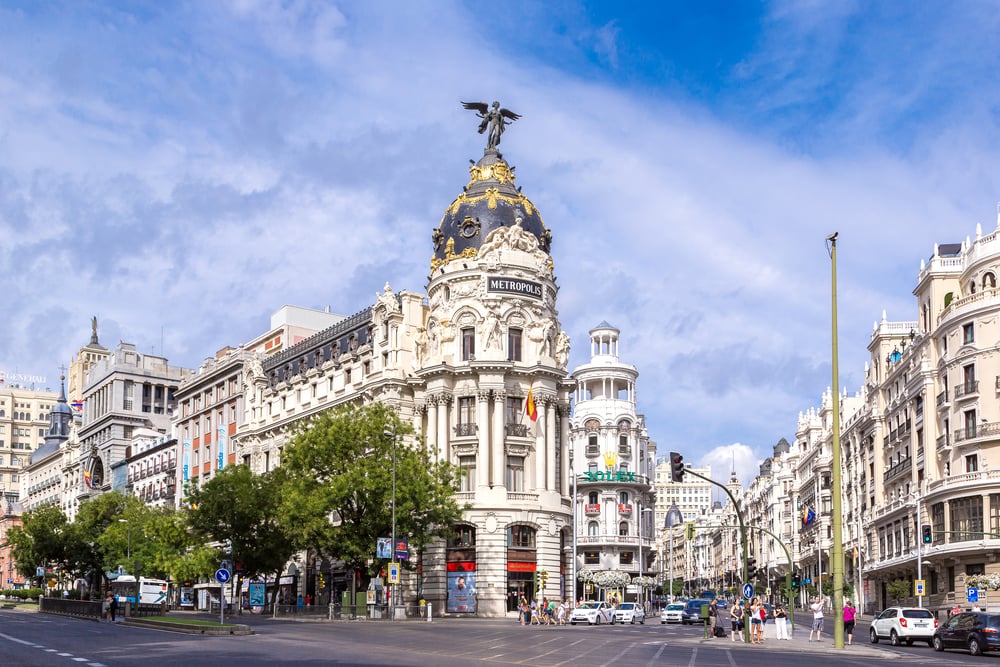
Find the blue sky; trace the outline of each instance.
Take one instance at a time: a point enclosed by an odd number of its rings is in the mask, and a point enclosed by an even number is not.
[[[691,461],[711,462],[724,479],[734,457],[744,482],[780,437],[793,438],[799,413],[817,405],[830,380],[830,264],[823,239],[839,231],[840,382],[852,394],[860,386],[872,324],[886,311],[890,320],[916,320],[913,288],[920,262],[938,242],[957,242],[996,225],[1000,146],[999,17],[995,4],[979,2],[606,3],[326,2],[237,0],[205,3],[0,3],[0,287],[7,316],[0,338],[0,370],[54,377],[89,335],[90,315],[98,315],[104,344],[121,338],[192,368],[220,348],[250,339],[267,328],[269,314],[286,303],[350,313],[363,309],[387,279],[397,289],[423,290],[431,254],[431,230],[467,178],[468,159],[481,156],[483,141],[459,100],[498,100],[524,117],[504,135],[502,149],[553,233],[561,321],[574,342],[571,365],[584,363],[589,329],[604,319],[622,329],[622,357],[639,368],[639,405],[661,450],[678,449]]]

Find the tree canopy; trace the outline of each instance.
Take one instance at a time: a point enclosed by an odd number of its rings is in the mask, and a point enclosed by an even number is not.
[[[435,538],[446,535],[460,518],[463,508],[458,505],[454,495],[458,488],[458,469],[447,462],[436,460],[413,434],[413,427],[400,421],[396,413],[386,406],[377,403],[366,406],[346,405],[321,413],[307,423],[300,425],[283,454],[279,470],[283,480],[281,511],[288,519],[296,546],[313,548],[322,556],[341,560],[352,569],[364,571],[367,563],[375,557],[377,538],[392,536],[393,474],[395,469],[395,531],[398,539],[408,539],[410,551],[419,551]],[[377,562],[375,573],[383,562]]]
[[[231,545],[232,558],[244,567],[246,576],[253,578],[279,572],[295,550],[289,531],[280,511],[281,492],[279,477],[272,473],[257,476],[245,464],[226,468],[190,495],[191,508],[188,513],[189,524],[196,534],[222,544]],[[228,549],[223,549],[226,556],[230,553]]]

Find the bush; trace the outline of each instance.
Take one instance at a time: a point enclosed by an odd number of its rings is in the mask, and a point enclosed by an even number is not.
[[[9,589],[1,592],[5,599],[9,600],[14,599],[23,600],[36,599],[42,596],[43,592],[41,588],[31,588],[29,589]]]

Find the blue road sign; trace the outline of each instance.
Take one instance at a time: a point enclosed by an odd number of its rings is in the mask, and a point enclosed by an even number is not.
[[[231,578],[231,574],[229,570],[223,568],[219,568],[215,573],[215,578],[219,583],[224,584],[228,582]]]
[[[968,602],[978,602],[978,588],[970,587],[967,590],[967,598]]]
[[[754,586],[750,583],[745,583],[742,588],[742,593],[744,598],[748,600],[752,599],[754,595]]]

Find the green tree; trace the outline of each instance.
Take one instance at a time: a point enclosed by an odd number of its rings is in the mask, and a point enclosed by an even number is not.
[[[21,526],[14,527],[7,533],[7,544],[12,548],[11,555],[17,565],[18,572],[28,577],[34,577],[38,566],[50,566],[66,567],[68,563],[68,550],[70,538],[70,523],[60,507],[56,505],[47,505],[26,512],[22,517]]]
[[[902,598],[910,597],[913,585],[909,581],[901,579],[897,579],[886,584],[886,592],[888,596],[895,600],[897,604],[899,603]]]
[[[392,479],[395,466],[396,536],[408,538],[411,550],[420,551],[430,542],[449,533],[453,525],[461,519],[463,507],[458,506],[454,495],[458,488],[458,469],[449,463],[437,461],[418,439],[414,442],[412,427],[403,423],[391,409],[378,403],[362,407],[347,405],[321,413],[308,423],[299,427],[283,454],[280,470],[285,481],[281,512],[288,518],[296,546],[313,548],[322,556],[341,560],[350,568],[363,572],[375,553],[377,538],[390,536],[392,525]],[[382,562],[376,560],[376,568],[381,568]]]
[[[245,465],[226,467],[207,483],[192,491],[190,498],[191,508],[188,514],[188,522],[195,534],[213,540],[219,547],[218,555],[227,557],[231,554],[234,561],[243,565],[247,576],[252,578],[265,575],[279,575],[285,564],[295,551],[286,522],[282,520],[280,507],[281,493],[279,476],[272,474],[256,475]]]
[[[180,511],[164,508],[151,511],[144,527],[145,541],[149,546],[144,555],[151,571],[162,573],[175,582],[194,580],[211,575],[218,567],[220,556],[219,549],[206,545],[203,538],[190,529],[187,510]]]

